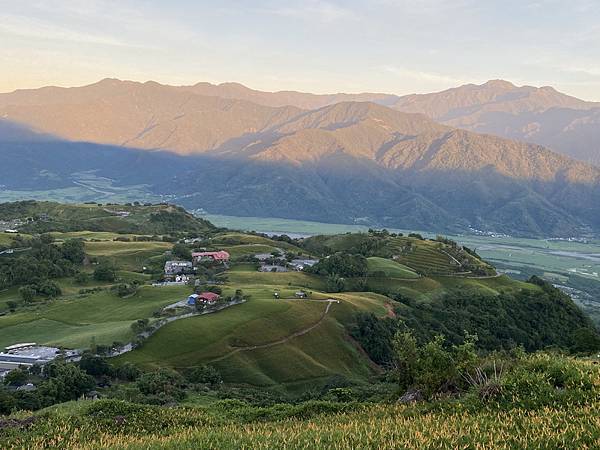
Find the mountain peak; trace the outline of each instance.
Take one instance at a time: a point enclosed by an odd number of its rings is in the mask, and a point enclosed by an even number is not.
[[[513,89],[517,87],[512,83],[508,81],[500,79],[494,79],[488,81],[479,87],[486,87],[502,89]]]

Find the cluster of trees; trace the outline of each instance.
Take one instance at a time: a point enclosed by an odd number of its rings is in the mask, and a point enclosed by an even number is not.
[[[32,373],[21,370],[16,370],[10,373],[6,383],[15,387],[25,384],[32,376],[42,379],[36,384],[36,390],[10,390],[6,388],[0,388],[0,414],[7,414],[14,410],[35,410],[56,404],[76,399],[93,389],[96,385],[96,380],[75,364],[70,364],[62,362],[51,362],[39,373]],[[34,366],[31,370],[36,372],[40,369]]]
[[[363,290],[365,282],[360,283],[355,280],[351,281],[346,278],[354,279],[366,277],[368,273],[367,260],[362,254],[351,254],[343,252],[337,252],[330,256],[322,259],[316,265],[303,269],[307,272],[327,277],[326,282],[326,288],[327,292],[342,292],[352,287],[353,290]]]
[[[311,267],[304,269],[308,272],[323,276],[336,275],[340,277],[348,278],[365,277],[368,273],[367,260],[362,254],[352,254],[344,252],[337,252],[326,258],[321,259],[318,263]]]
[[[600,337],[594,325],[566,294],[536,276],[529,281],[540,286],[540,290],[524,290],[512,293],[502,293],[496,296],[485,295],[478,292],[451,292],[433,301],[419,302],[401,295],[394,295],[395,300],[405,305],[401,308],[396,308],[396,318],[379,319],[371,314],[359,314],[351,332],[375,362],[388,367],[393,362],[392,340],[397,331],[409,328],[420,343],[428,342],[437,335],[444,335],[449,345],[459,345],[463,340],[465,330],[478,335],[480,348],[485,351],[515,348],[521,346],[529,352],[553,347],[576,353],[588,353],[600,350]]]
[[[77,399],[99,387],[110,388],[117,381],[117,389],[106,389],[102,392],[109,397],[121,398],[141,403],[154,404],[165,404],[180,401],[185,397],[189,388],[198,385],[205,385],[215,387],[223,383],[220,373],[211,366],[201,366],[189,369],[183,374],[166,368],[162,368],[152,372],[142,373],[134,364],[126,363],[116,366],[109,363],[108,359],[86,352],[78,363],[68,363],[57,361],[49,363],[41,369],[35,366],[28,370],[17,369],[9,373],[0,387],[0,414],[8,414],[15,410],[37,410],[55,404]],[[16,388],[31,381],[35,383],[36,388],[32,390],[17,390]],[[130,383],[122,385],[122,381]]]
[[[77,267],[83,262],[85,255],[83,242],[78,239],[70,239],[65,241],[60,245],[55,244],[53,238],[49,235],[42,235],[25,242],[29,249],[18,256],[0,259],[0,288],[22,285],[20,291],[23,299],[27,302],[32,300],[37,295],[42,295],[48,297],[54,297],[60,295],[60,288],[51,279],[74,275],[77,271]]]

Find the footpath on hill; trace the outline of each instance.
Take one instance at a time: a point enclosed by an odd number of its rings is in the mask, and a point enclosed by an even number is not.
[[[283,344],[294,338],[304,335],[308,333],[320,325],[326,317],[333,303],[340,303],[340,300],[335,299],[319,300],[293,299],[283,299],[281,300],[301,301],[305,302],[307,301],[327,303],[326,307],[319,320],[310,326],[289,335],[276,341],[263,344],[242,347],[238,347],[226,354],[210,361],[212,363],[221,361],[240,352],[249,351],[268,348]]]

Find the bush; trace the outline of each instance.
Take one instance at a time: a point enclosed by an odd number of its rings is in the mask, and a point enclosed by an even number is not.
[[[86,284],[88,281],[89,283],[90,275],[84,272],[78,272],[74,277],[74,281],[78,284]]]
[[[214,367],[205,365],[194,369],[188,374],[187,378],[190,382],[198,384],[202,384],[217,385],[222,383],[222,378],[219,372]]]
[[[170,369],[162,368],[154,372],[145,373],[137,380],[136,385],[142,394],[146,395],[150,403],[165,404],[173,401],[182,400],[185,396],[185,392],[183,389],[184,380],[180,374]]]
[[[116,269],[111,265],[106,263],[102,263],[96,267],[93,274],[94,279],[98,281],[110,282],[114,282],[116,278]]]
[[[30,303],[34,298],[37,292],[33,287],[29,286],[23,286],[19,288],[19,293],[25,303]]]
[[[121,366],[116,369],[116,375],[119,379],[127,381],[134,381],[138,379],[142,374],[139,368],[130,362],[126,362]]]

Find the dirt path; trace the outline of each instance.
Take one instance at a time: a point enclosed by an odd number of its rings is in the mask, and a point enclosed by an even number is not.
[[[327,306],[318,321],[309,327],[296,332],[276,341],[264,344],[244,347],[239,347],[224,355],[210,361],[212,363],[221,361],[230,357],[231,356],[240,352],[249,351],[268,348],[286,343],[292,339],[306,334],[308,333],[320,325],[326,317],[333,303],[339,303],[339,300],[332,300],[314,300],[312,301],[326,302]]]
[[[161,328],[169,323],[179,320],[218,312],[235,305],[245,303],[246,299],[241,301],[233,301],[209,310],[190,312],[176,316],[172,316],[160,319],[152,325],[151,329],[142,332],[137,336],[146,339],[154,334]],[[115,357],[131,351],[134,349],[133,342],[129,342],[117,350],[108,355],[108,357]]]

